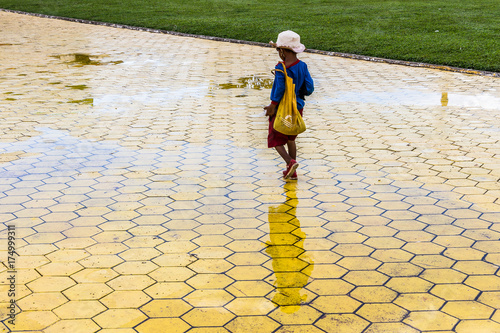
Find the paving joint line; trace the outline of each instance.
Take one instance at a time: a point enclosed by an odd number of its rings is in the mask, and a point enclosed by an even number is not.
[[[0,8],[0,11],[44,18],[61,20],[80,23],[117,28],[154,33],[165,34],[184,37],[188,37],[215,41],[266,47],[274,47],[267,43],[258,42],[219,37],[193,34],[150,28],[133,26],[121,24],[97,21],[57,16],[13,10],[9,9]],[[311,49],[306,49],[304,52],[359,60],[405,66],[413,67],[426,68],[459,73],[500,78],[500,72],[483,71],[450,66],[408,61],[383,58],[346,53]]]

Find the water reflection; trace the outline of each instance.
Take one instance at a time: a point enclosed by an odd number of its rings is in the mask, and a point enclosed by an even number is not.
[[[258,90],[265,89],[271,89],[274,79],[265,77],[265,74],[258,74],[254,75],[245,77],[241,77],[237,79],[237,83],[231,83],[233,82],[228,83],[214,84],[211,87],[212,90],[224,89],[247,88]]]
[[[468,94],[464,94],[448,92],[435,92],[427,90],[398,89],[391,91],[338,91],[336,97],[326,97],[316,102],[321,103],[356,102],[383,105],[436,106],[440,104],[443,106],[458,107],[474,107],[479,108],[500,110],[500,97],[486,93]]]
[[[441,105],[444,106],[448,106],[448,93],[446,92],[442,92],[441,101]]]
[[[70,64],[76,67],[81,67],[91,65],[98,66],[102,65],[115,64],[113,65],[124,63],[120,60],[118,61],[114,61],[104,62],[96,59],[96,58],[105,57],[104,55],[99,56],[97,55],[92,55],[80,53],[75,53],[71,54],[64,54],[52,56],[59,59],[65,63]]]
[[[270,241],[266,242],[267,246],[266,251],[272,258],[272,265],[276,280],[275,281],[276,294],[274,295],[272,300],[283,312],[290,313],[298,311],[301,304],[307,300],[307,294],[301,290],[307,284],[314,267],[314,263],[302,246],[307,235],[301,230],[300,223],[296,216],[296,210],[299,202],[296,193],[297,182],[289,182],[284,185],[286,197],[286,201],[278,206],[270,206],[268,216],[270,232]]]

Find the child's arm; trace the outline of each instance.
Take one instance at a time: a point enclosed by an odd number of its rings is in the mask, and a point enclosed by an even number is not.
[[[276,111],[276,107],[279,103],[284,95],[285,89],[285,79],[283,71],[282,73],[283,68],[281,63],[278,63],[275,68],[276,69],[275,73],[275,77],[271,91],[271,103],[267,106],[263,108],[266,110],[266,116],[273,116]]]
[[[274,114],[276,111],[276,105],[272,103],[271,103],[267,106],[263,108],[266,110],[266,116],[270,116],[274,115]]]
[[[306,66],[306,72],[304,85],[300,88],[304,88],[304,95],[307,96],[311,95],[313,93],[314,89],[314,83],[312,78]]]

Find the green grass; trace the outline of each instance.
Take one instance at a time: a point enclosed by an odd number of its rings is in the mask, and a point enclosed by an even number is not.
[[[402,60],[421,62],[490,71],[500,72],[500,0],[300,0],[278,1],[251,0],[14,0],[0,0],[0,8],[137,26],[196,34],[263,42],[275,40],[278,32],[289,29],[298,32],[307,48]]]

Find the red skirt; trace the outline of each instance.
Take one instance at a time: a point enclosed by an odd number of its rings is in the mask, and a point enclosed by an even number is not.
[[[271,117],[269,117],[268,139],[268,148],[271,148],[285,145],[289,141],[295,141],[297,135],[286,135],[279,132],[274,129],[273,126],[276,115],[276,113]],[[302,115],[303,111],[302,109],[298,111]]]

